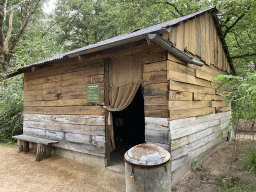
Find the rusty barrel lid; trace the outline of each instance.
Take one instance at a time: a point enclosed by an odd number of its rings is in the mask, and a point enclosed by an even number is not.
[[[150,143],[146,143],[144,144],[140,144],[135,146],[128,150],[125,154],[125,160],[130,163],[135,165],[146,166],[157,166],[165,163],[169,161],[170,159],[170,153],[164,149],[156,145]]]

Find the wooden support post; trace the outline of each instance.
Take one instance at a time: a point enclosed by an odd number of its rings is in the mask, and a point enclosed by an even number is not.
[[[23,141],[23,152],[28,152],[29,150],[29,142],[27,141]]]
[[[37,150],[36,161],[41,161],[43,157],[42,154],[42,144],[38,143],[37,146]]]
[[[18,140],[18,150],[19,154],[21,152],[23,152],[23,147],[22,142],[19,138]]]

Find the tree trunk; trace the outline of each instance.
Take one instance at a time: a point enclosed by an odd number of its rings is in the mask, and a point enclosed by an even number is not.
[[[5,59],[1,62],[2,64],[2,76],[3,74],[2,79],[2,88],[6,88],[7,86],[6,78],[5,77],[7,74],[10,61],[10,57],[7,56],[3,58]]]

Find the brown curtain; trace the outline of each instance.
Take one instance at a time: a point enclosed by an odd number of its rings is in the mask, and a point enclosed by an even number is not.
[[[109,129],[111,142],[111,151],[115,150],[114,132],[113,127],[112,116],[111,112],[124,110],[132,101],[143,79],[143,65],[141,52],[133,54],[125,55],[113,58],[111,64],[110,63],[109,76],[110,91],[109,94],[109,106],[104,106],[108,111],[107,129]]]

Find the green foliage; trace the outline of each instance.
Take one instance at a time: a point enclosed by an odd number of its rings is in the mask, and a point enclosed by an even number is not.
[[[191,164],[192,171],[193,169],[194,171],[198,169],[202,168],[205,163],[206,162],[200,161],[193,161]]]
[[[256,173],[256,149],[250,149],[250,150],[247,154],[245,158],[243,158],[241,163],[242,167],[243,168],[247,170],[251,173],[252,172]]]
[[[240,120],[245,119],[253,121],[256,121],[256,112],[255,114],[256,108],[256,73],[251,73],[247,75],[247,76],[243,78],[239,76],[225,75],[220,75],[214,78],[213,81],[214,82],[218,85],[217,90],[226,90],[226,93],[223,94],[219,93],[220,95],[224,95],[226,96],[225,101],[227,104],[231,104],[232,112],[232,116],[231,121],[233,125],[233,129],[235,129],[236,125],[238,124]]]
[[[23,96],[22,85],[23,81],[23,77],[19,76],[8,81],[8,87],[0,90],[0,142],[7,142],[12,140],[12,135],[17,135],[22,133],[23,117],[23,101],[22,103]]]
[[[252,192],[256,190],[255,185],[249,185],[239,182],[232,182],[231,180],[227,180],[223,179],[222,181],[223,187],[220,188],[220,191],[223,192]]]

